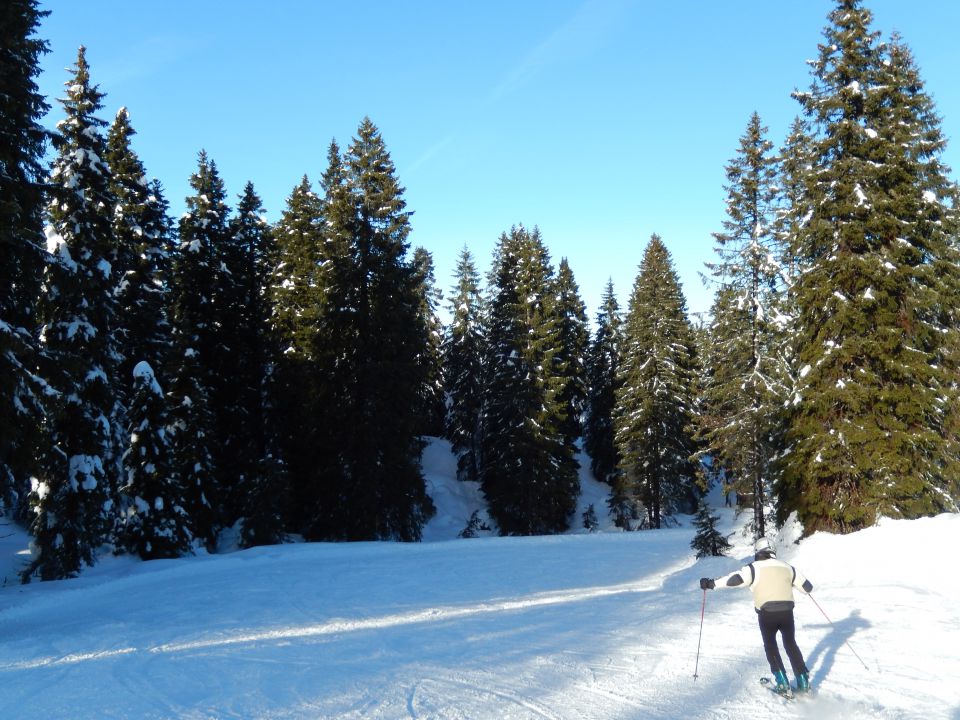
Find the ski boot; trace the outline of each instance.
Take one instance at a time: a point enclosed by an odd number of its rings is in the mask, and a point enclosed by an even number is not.
[[[807,693],[811,691],[811,686],[808,673],[802,673],[796,676],[796,690],[800,693]]]
[[[776,682],[775,692],[785,697],[793,697],[793,693],[786,674],[784,671],[778,671],[774,673],[775,684]]]

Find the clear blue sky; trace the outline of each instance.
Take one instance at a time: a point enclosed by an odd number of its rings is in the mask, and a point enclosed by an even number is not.
[[[326,167],[326,148],[333,137],[345,148],[365,115],[381,129],[414,214],[411,241],[434,254],[438,286],[448,295],[458,252],[466,244],[485,274],[498,236],[514,224],[539,225],[555,262],[567,256],[593,319],[607,278],[611,278],[624,307],[650,234],[661,234],[672,254],[692,313],[709,310],[712,291],[704,289],[698,275],[713,256],[712,236],[724,220],[724,171],[754,110],[760,113],[777,147],[800,108],[789,93],[811,84],[806,60],[815,57],[832,0],[520,0],[212,1],[49,0],[40,6],[52,12],[37,34],[51,43],[39,85],[50,100],[60,97],[80,44],[86,45],[93,80],[106,94],[104,120],[126,105],[138,134],[133,141],[151,176],[163,181],[174,213],[180,215],[201,147],[217,162],[233,203],[248,179],[254,183],[272,220],[278,219],[289,194],[304,173],[316,182]],[[960,170],[959,2],[948,0],[866,0],[884,37],[896,29],[911,47],[952,142],[944,159]],[[51,101],[50,125],[62,117],[61,105]]]

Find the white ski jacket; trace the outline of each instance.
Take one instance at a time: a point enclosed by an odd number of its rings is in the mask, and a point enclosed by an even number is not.
[[[759,612],[763,610],[771,611],[792,609],[794,605],[793,587],[809,594],[813,589],[813,585],[796,568],[785,562],[772,557],[753,562],[730,574],[716,579],[715,588],[720,589],[747,586],[752,590],[755,609]]]

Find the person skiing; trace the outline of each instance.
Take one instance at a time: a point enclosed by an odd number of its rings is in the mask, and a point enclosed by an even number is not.
[[[776,558],[776,554],[767,538],[760,538],[755,545],[755,561],[728,575],[716,579],[700,578],[700,589],[748,587],[752,590],[755,609],[757,613],[766,656],[775,679],[777,692],[788,695],[792,693],[776,638],[777,632],[781,634],[783,644],[796,678],[797,691],[806,692],[810,690],[809,673],[795,638],[793,587],[797,588],[807,594],[812,593],[813,585],[798,570],[789,564]]]

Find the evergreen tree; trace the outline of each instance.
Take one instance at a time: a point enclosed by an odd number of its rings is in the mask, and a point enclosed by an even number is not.
[[[50,461],[32,488],[31,501],[36,515],[31,529],[35,538],[35,556],[23,576],[25,580],[35,573],[43,580],[75,576],[84,565],[94,564],[97,548],[107,540],[112,525],[119,459],[113,425],[119,415],[115,385],[117,354],[114,331],[116,321],[115,276],[110,262],[113,252],[111,216],[115,200],[110,191],[110,171],[105,161],[106,147],[101,129],[106,123],[94,115],[102,106],[102,94],[91,83],[84,50],[81,46],[63,104],[67,117],[58,124],[60,134],[53,139],[58,153],[50,179],[52,197],[49,208],[48,248],[51,252],[44,283],[46,289],[41,308],[44,373],[60,393],[60,399],[48,417],[53,449]]]
[[[583,433],[582,418],[586,405],[588,388],[586,357],[590,340],[585,306],[581,298],[574,276],[566,258],[561,258],[554,286],[557,323],[557,347],[554,356],[554,371],[560,382],[558,401],[563,407],[564,418],[561,422],[561,430],[572,454],[576,452],[576,443]]]
[[[608,280],[602,299],[602,306],[597,316],[596,331],[589,349],[587,363],[588,391],[586,421],[584,429],[584,447],[591,460],[591,469],[595,478],[610,484],[618,463],[613,420],[618,374],[620,364],[621,320],[618,302],[615,295],[612,280]]]
[[[0,513],[12,507],[23,520],[28,514],[29,477],[37,473],[36,457],[47,453],[39,447],[41,421],[46,411],[44,396],[47,384],[35,373],[38,349],[36,339],[37,317],[36,306],[44,265],[43,236],[43,155],[48,134],[40,122],[49,107],[38,90],[35,78],[40,72],[39,57],[48,51],[47,42],[33,37],[41,18],[48,12],[39,10],[37,0],[11,0],[0,7],[0,73],[3,89],[0,93],[0,260]]]
[[[727,166],[727,216],[722,233],[715,233],[718,262],[707,264],[721,286],[714,301],[710,334],[712,372],[704,390],[705,412],[699,417],[699,434],[706,442],[705,452],[734,478],[732,485],[741,503],[746,499],[753,507],[753,528],[758,537],[765,535],[765,510],[773,457],[779,449],[779,412],[788,391],[788,371],[780,349],[784,343],[777,324],[781,274],[773,231],[775,188],[775,159],[769,154],[772,148],[758,115],[754,112],[742,137],[738,156]]]
[[[419,464],[421,445],[418,395],[426,380],[422,358],[428,345],[427,329],[422,320],[418,281],[413,264],[407,258],[410,216],[391,159],[379,131],[369,119],[364,119],[341,164],[334,156],[325,178],[325,230],[320,291],[320,363],[325,410],[333,469],[323,493],[325,504],[315,532],[342,540],[378,539],[419,540],[423,525],[434,511]]]
[[[173,466],[165,397],[148,363],[142,360],[134,369],[134,390],[129,412],[129,447],[123,457],[125,483],[120,490],[126,499],[120,538],[122,545],[145,560],[160,558],[176,558],[190,552],[192,541],[182,488]]]
[[[170,394],[174,452],[174,470],[180,477],[184,488],[187,512],[193,524],[193,536],[212,547],[218,530],[217,513],[220,497],[212,449],[216,440],[212,374],[222,351],[217,345],[215,293],[218,286],[221,258],[219,253],[226,233],[227,213],[223,184],[213,162],[202,151],[199,155],[198,169],[189,182],[195,193],[186,198],[187,212],[181,217],[179,231],[180,245],[174,261],[171,318],[174,332],[170,375],[173,379]]]
[[[118,371],[125,398],[132,394],[133,368],[144,360],[153,368],[164,368],[169,349],[170,329],[167,317],[167,273],[170,257],[170,220],[167,213],[168,205],[157,182],[149,183],[143,164],[131,147],[130,141],[135,132],[131,125],[126,107],[120,109],[107,135],[107,161],[111,169],[111,191],[117,200],[113,215],[113,234],[114,252],[112,262],[118,282],[116,290],[119,315],[116,333],[122,351]]]
[[[559,346],[558,320],[552,292],[553,280],[548,254],[538,231],[515,227],[501,237],[495,258],[494,295],[490,303],[487,369],[483,410],[481,483],[491,514],[503,534],[548,534],[567,530],[579,490],[576,462],[562,432],[566,409],[559,399],[563,380],[554,374],[554,356]]]
[[[232,330],[228,345],[232,359],[231,380],[233,396],[229,404],[232,417],[221,428],[230,434],[225,440],[225,447],[234,451],[220,463],[221,471],[233,479],[224,496],[224,523],[231,526],[239,517],[244,518],[242,536],[245,545],[274,543],[282,536],[282,515],[287,493],[285,473],[272,423],[268,422],[272,407],[270,378],[275,351],[268,329],[270,314],[268,287],[269,276],[276,259],[276,245],[272,231],[264,216],[262,203],[252,184],[248,182],[238,204],[237,213],[230,226],[231,245],[235,250],[230,276]]]
[[[719,516],[712,515],[706,500],[701,498],[698,507],[697,515],[693,523],[697,531],[695,536],[691,543],[691,548],[695,550],[697,559],[713,556],[724,556],[732,547],[727,537],[722,534],[717,527]]]
[[[449,307],[452,320],[447,330],[443,347],[444,377],[450,406],[445,431],[458,462],[457,476],[460,480],[479,481],[480,455],[480,422],[483,398],[484,307],[480,286],[480,278],[469,250],[465,246],[459,257],[455,275],[457,282],[452,292]]]
[[[611,509],[619,525],[629,525],[640,503],[645,511],[640,524],[659,529],[665,518],[690,506],[694,491],[695,474],[691,457],[696,449],[691,434],[692,390],[695,379],[695,355],[692,332],[686,313],[685,301],[668,251],[658,235],[653,235],[644,255],[631,297],[623,335],[623,352],[617,391],[614,421],[616,430],[615,441],[620,459],[611,497]]]
[[[421,395],[419,411],[422,419],[421,435],[441,436],[443,432],[445,412],[445,402],[443,388],[441,349],[443,337],[443,327],[437,311],[442,300],[442,294],[436,286],[432,256],[427,250],[417,247],[413,254],[412,261],[419,300],[420,323],[427,329],[427,342],[421,358],[425,382],[420,391]]]
[[[915,517],[957,507],[950,490],[957,485],[944,471],[957,455],[944,398],[951,398],[955,364],[944,308],[956,306],[955,220],[950,197],[952,190],[937,159],[944,141],[915,69],[900,46],[884,46],[870,29],[871,15],[858,0],[838,0],[813,67],[811,92],[797,94],[815,131],[807,203],[812,216],[794,236],[792,253],[803,266],[792,289],[797,316],[798,383],[789,416],[778,511],[781,520],[796,510],[808,533],[820,529],[847,532],[872,524],[881,516]]]
[[[322,232],[322,200],[313,191],[309,180],[305,175],[292,192],[274,234],[277,246],[269,283],[271,338],[275,344],[276,365],[270,377],[271,397],[274,411],[282,420],[276,428],[280,452],[290,476],[289,506],[283,513],[287,525],[302,530],[320,514],[320,479],[329,474],[324,468],[323,461],[329,454],[324,450],[325,434],[321,429],[328,409],[318,396],[318,383],[321,379],[318,345]]]

